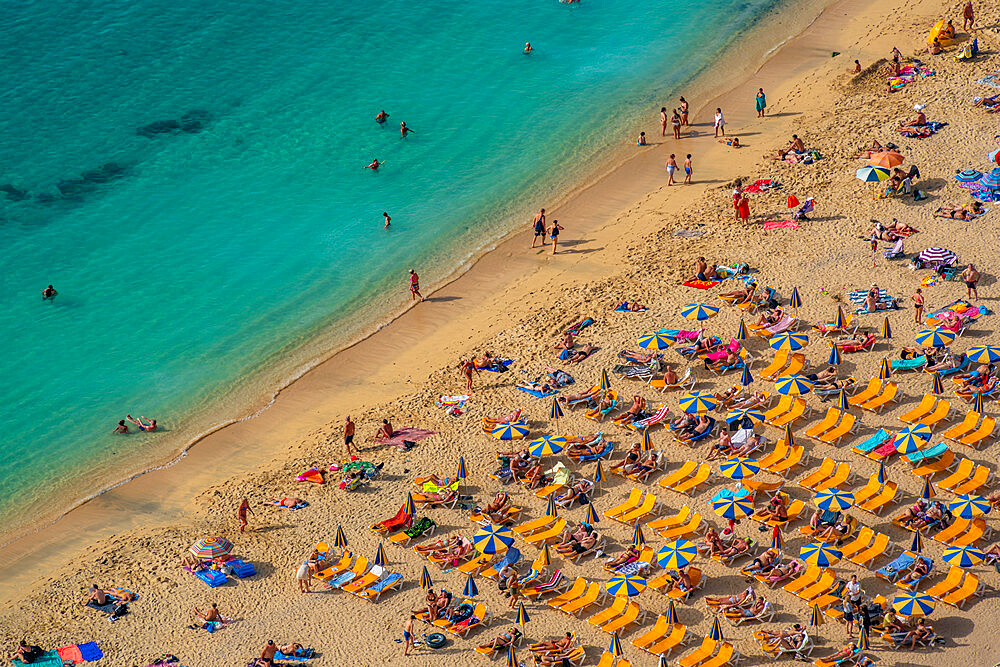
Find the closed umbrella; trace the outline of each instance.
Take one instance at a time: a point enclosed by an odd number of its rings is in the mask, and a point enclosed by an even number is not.
[[[656,557],[656,561],[659,566],[665,569],[672,570],[682,570],[692,563],[697,555],[697,548],[695,544],[687,540],[676,540],[669,543],[658,551]]]
[[[377,547],[375,555],[373,560],[373,564],[382,567],[386,566],[386,556],[383,545],[380,541]]]
[[[879,463],[879,467],[877,473],[877,480],[880,485],[884,486],[887,481],[887,474],[885,466],[885,462],[883,458]]]
[[[604,474],[602,464],[599,459],[596,464],[595,472],[593,480],[596,487],[598,485],[604,481]]]
[[[970,519],[987,514],[991,511],[992,506],[989,500],[981,496],[967,494],[957,495],[957,499],[949,504],[949,509],[955,517],[966,519]]]
[[[859,640],[858,647],[859,651],[870,651],[870,639],[869,632],[868,628],[863,627],[860,635]]]
[[[892,334],[888,316],[885,316],[884,320],[880,334],[883,339],[892,339]]]
[[[929,329],[922,331],[915,336],[915,341],[920,345],[924,347],[943,347],[948,345],[954,341],[956,337],[955,333],[947,329]]]
[[[610,378],[608,373],[606,369],[602,369],[599,383],[601,391],[607,391],[610,387]]]
[[[745,365],[742,371],[741,376],[741,385],[745,387],[748,386],[753,382],[753,378],[750,372],[749,367]]]
[[[928,476],[924,480],[924,484],[920,495],[921,499],[929,499],[934,497],[935,493],[932,482]]]
[[[514,645],[512,641],[512,643],[508,645],[507,654],[507,658],[506,667],[519,667],[519,663],[517,658],[516,658]]]
[[[802,301],[797,287],[793,287],[792,293],[789,300],[789,307],[796,309],[802,305]]]
[[[557,516],[557,508],[555,496],[555,492],[551,492],[548,497],[548,501],[546,511],[546,516],[550,516],[553,517]]]
[[[846,491],[835,488],[831,488],[822,490],[816,493],[813,499],[817,507],[823,510],[837,512],[847,509],[854,505],[854,495],[851,491]]]
[[[795,440],[790,423],[785,425],[785,430],[783,440],[786,446],[790,447],[795,444]]]
[[[492,437],[498,440],[513,440],[522,439],[527,436],[530,430],[527,425],[522,422],[514,422],[507,424],[500,425],[491,430]]]
[[[612,635],[611,641],[608,652],[612,654],[617,658],[621,656],[623,653],[618,632],[616,630]]]
[[[665,615],[667,624],[672,625],[679,623],[679,621],[674,602],[675,601],[671,598],[669,602],[667,611]]]
[[[197,558],[202,559],[214,559],[231,553],[233,546],[231,542],[223,537],[208,537],[197,540],[189,549],[189,552]]]
[[[933,373],[932,386],[932,393],[939,395],[943,394],[944,390],[942,378],[939,372]]]
[[[344,549],[347,545],[347,539],[345,534],[341,525],[338,525],[335,537],[334,543],[334,547]]]
[[[973,412],[984,413],[984,396],[982,392],[979,392],[975,394],[973,401],[972,408]]]
[[[842,552],[833,546],[821,543],[810,543],[800,548],[800,558],[804,563],[821,567],[828,567],[834,564],[840,560],[842,556]]]
[[[737,340],[742,341],[748,339],[749,335],[745,321],[741,318],[736,337]]]
[[[688,413],[699,413],[706,412],[715,408],[717,404],[717,400],[712,393],[695,391],[684,394],[679,400],[679,404],[682,410]]]
[[[842,362],[840,348],[836,345],[832,345],[830,353],[828,360],[828,365],[839,366]]]
[[[556,397],[552,397],[552,402],[550,408],[550,413],[549,418],[556,421],[558,424],[558,419],[563,417],[564,413]]]
[[[772,535],[772,543],[771,548],[779,551],[783,550],[784,546],[784,542],[782,533],[779,526],[775,526]]]
[[[641,529],[641,525],[637,523],[634,530],[632,541],[632,545],[637,548],[640,549],[646,545],[646,541]]]
[[[985,554],[980,550],[973,547],[965,546],[959,547],[947,547],[942,558],[946,562],[952,565],[963,567],[970,567],[982,562],[985,558]]]
[[[800,350],[808,344],[809,338],[807,334],[796,332],[784,332],[773,335],[768,342],[771,348],[775,350]]]
[[[465,586],[463,590],[463,595],[467,598],[475,598],[478,594],[478,588],[475,582],[473,574],[469,572]]]
[[[824,621],[824,617],[822,613],[818,604],[814,604],[811,613],[809,625],[812,627],[817,627],[822,625]]]
[[[507,527],[494,525],[482,526],[472,538],[473,544],[477,551],[483,554],[496,554],[504,551],[513,544],[514,539],[512,531]]]
[[[404,504],[404,514],[413,516],[415,513],[415,504],[411,493],[408,493],[406,500]]]
[[[545,543],[539,555],[533,563],[533,567],[539,569],[548,567],[551,561],[551,557],[548,543]]]
[[[517,613],[515,620],[515,623],[521,625],[523,634],[524,625],[531,620],[530,619],[525,609],[523,601],[520,601]]]
[[[831,328],[836,329],[842,329],[846,327],[846,319],[845,315],[841,306],[838,306],[835,317],[834,321]]]
[[[637,341],[637,344],[640,348],[648,350],[663,350],[668,348],[674,341],[674,337],[662,332],[655,332],[642,335]]]
[[[720,464],[720,473],[732,479],[739,480],[749,478],[755,476],[760,470],[760,466],[756,460],[750,458],[738,457],[734,457]]]
[[[461,480],[466,479],[467,475],[466,465],[464,460],[464,456],[460,456],[458,466],[456,477]]]
[[[809,393],[813,387],[813,383],[804,376],[800,375],[793,375],[777,378],[775,386],[778,394],[795,396]]]
[[[643,430],[643,433],[641,443],[641,452],[647,452],[652,450],[653,446],[651,440],[651,436],[648,428]]]
[[[420,585],[424,590],[429,589],[432,585],[431,577],[428,570],[425,565],[422,570],[420,581]]]
[[[925,616],[933,612],[935,606],[935,602],[933,598],[927,594],[915,591],[910,591],[896,594],[892,600],[892,608],[899,614],[910,617],[915,616]]]
[[[592,503],[588,503],[587,514],[584,522],[592,525],[600,522],[598,515]]]
[[[605,585],[606,590],[611,594],[615,596],[625,596],[632,597],[642,592],[646,587],[646,580],[640,577],[624,575],[611,578]]]
[[[887,380],[891,375],[891,367],[890,363],[887,358],[883,358],[880,364],[878,376],[880,380]]]
[[[685,318],[693,320],[705,320],[715,316],[719,311],[719,307],[703,304],[689,304],[682,309],[681,314]]]
[[[918,554],[922,552],[923,546],[922,536],[919,531],[915,531],[913,535],[909,551],[914,554]]]
[[[838,398],[838,409],[844,412],[848,411],[850,408],[850,406],[846,389],[842,388],[839,393]]]
[[[721,643],[724,639],[721,628],[721,626],[718,615],[716,616],[713,621],[708,638],[717,642]]]
[[[528,446],[528,452],[532,457],[539,458],[546,456],[550,456],[562,452],[567,443],[567,439],[562,436],[547,436],[530,442]]]

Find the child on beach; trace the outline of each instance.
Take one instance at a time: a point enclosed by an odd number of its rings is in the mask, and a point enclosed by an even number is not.
[[[564,229],[560,224],[559,226],[558,220],[553,220],[553,224],[550,230],[550,236],[552,240],[552,254],[556,254],[558,241],[559,232]]]
[[[715,115],[715,136],[716,138],[720,136],[720,132],[723,137],[726,135],[724,129],[725,121],[721,108],[717,108]]]
[[[642,133],[641,131],[637,141],[637,146],[646,146],[647,144],[646,136],[644,130]]]
[[[691,184],[693,171],[692,164],[692,155],[687,153],[684,165],[684,169],[685,173],[684,184]]]
[[[253,514],[249,504],[248,500],[245,496],[238,508],[238,517],[240,533],[244,533],[248,523],[247,513]]]
[[[411,268],[409,272],[410,289],[411,295],[411,300],[415,299],[419,296],[420,302],[424,301],[424,297],[420,294],[419,287],[419,278],[417,273]]]
[[[404,624],[403,636],[404,650],[404,657],[409,655],[409,650],[414,647],[413,640],[413,621],[415,620],[415,616],[411,614]]]

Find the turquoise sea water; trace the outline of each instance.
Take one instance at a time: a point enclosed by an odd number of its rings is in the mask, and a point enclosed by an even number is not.
[[[0,184],[10,186],[0,193],[0,339],[6,342],[0,360],[0,453],[0,514],[9,524],[23,519],[54,493],[82,496],[81,473],[103,481],[119,478],[169,441],[174,447],[223,419],[235,417],[315,352],[316,337],[351,333],[344,315],[386,313],[406,298],[406,268],[418,266],[425,286],[445,275],[475,248],[496,238],[580,174],[614,142],[632,142],[637,113],[650,133],[665,95],[711,61],[728,42],[777,0],[710,0],[696,5],[678,0],[588,0],[569,6],[553,0],[509,0],[503,3],[387,0],[381,3],[197,2],[190,0],[57,0],[0,4]],[[111,436],[112,427],[128,412],[158,417],[165,431],[156,435]],[[51,282],[61,294],[44,304],[39,292]],[[376,157],[387,162],[377,174],[361,168]],[[398,136],[401,119],[416,131],[406,140]],[[384,128],[372,120],[381,108],[391,115]],[[392,230],[382,230],[382,210],[393,215]],[[164,121],[153,128],[173,131],[137,133],[137,128]],[[537,51],[527,57],[520,52],[529,39]]]

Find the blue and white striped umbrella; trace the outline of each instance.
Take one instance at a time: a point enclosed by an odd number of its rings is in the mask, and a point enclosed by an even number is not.
[[[786,395],[800,395],[809,393],[813,387],[813,383],[804,376],[800,375],[793,375],[789,376],[781,377],[776,380],[776,389],[779,394]]]
[[[546,456],[550,456],[562,452],[567,442],[566,438],[562,436],[547,436],[530,442],[528,446],[528,452],[532,457],[539,458]]]
[[[513,440],[522,439],[527,436],[530,430],[528,426],[522,422],[515,422],[501,425],[494,428],[491,433],[494,438],[500,440]]]
[[[646,589],[646,580],[642,577],[623,575],[611,578],[606,584],[606,590],[611,594],[617,596],[624,595],[630,597],[637,595]]]
[[[656,561],[659,566],[665,569],[672,570],[681,570],[687,567],[697,557],[697,548],[695,544],[687,540],[676,540],[669,543],[658,551],[656,557]]]
[[[763,412],[757,409],[749,408],[751,409],[738,409],[730,411],[727,415],[726,422],[731,425],[741,422],[744,418],[748,418],[755,424],[759,424],[763,422],[765,416]]]
[[[894,596],[892,600],[892,608],[898,613],[907,617],[918,616],[925,616],[933,612],[935,606],[935,602],[933,598],[927,594],[915,591],[907,591]]]
[[[715,408],[717,404],[717,400],[712,393],[695,391],[684,394],[680,397],[679,402],[681,409],[688,413],[699,413],[706,412]]]
[[[985,558],[985,554],[980,550],[973,547],[964,546],[962,547],[946,547],[942,559],[943,561],[955,566],[964,567],[970,567],[981,563]]]
[[[472,537],[473,544],[477,551],[484,554],[496,554],[504,551],[513,544],[514,538],[513,534],[509,527],[494,525],[491,524],[486,526],[481,527],[477,533]]]
[[[979,180],[979,184],[987,189],[994,190],[1000,189],[1000,170],[996,169],[985,175]]]
[[[964,519],[970,519],[987,514],[991,511],[992,507],[990,502],[986,497],[975,495],[964,494],[957,496],[957,499],[949,504],[949,509],[954,516]]]
[[[948,345],[955,340],[956,334],[950,330],[944,329],[929,329],[922,331],[915,336],[915,341],[920,345],[924,347],[943,347]]]
[[[820,543],[811,543],[804,546],[800,549],[800,558],[804,563],[821,567],[827,567],[839,561],[842,556],[842,551],[831,545]]]
[[[817,507],[823,510],[838,512],[850,508],[854,503],[854,493],[834,488],[822,490],[816,493],[813,499]]]
[[[715,316],[719,311],[719,307],[703,304],[689,304],[682,309],[681,314],[684,317],[691,320],[705,320]]]
[[[743,496],[732,496],[721,498],[712,502],[713,511],[718,515],[726,519],[736,520],[746,517],[753,513],[753,496],[748,494]]]
[[[637,344],[640,348],[648,350],[663,350],[668,348],[674,341],[675,337],[670,335],[665,332],[654,332],[643,335],[637,339]]]
[[[720,473],[732,479],[739,480],[751,477],[760,472],[760,464],[754,459],[742,457],[734,457],[720,464]]]
[[[992,364],[1000,361],[1000,347],[991,345],[979,346],[970,348],[966,353],[971,362],[981,364]]]
[[[807,334],[803,333],[786,331],[772,336],[767,342],[773,350],[798,350],[804,347],[808,344],[809,338]]]

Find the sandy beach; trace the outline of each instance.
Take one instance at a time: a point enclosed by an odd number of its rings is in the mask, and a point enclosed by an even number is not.
[[[888,314],[894,337],[863,354],[845,354],[840,373],[864,384],[924,327],[914,324],[910,296],[928,274],[872,254],[868,240],[874,220],[898,219],[920,230],[905,243],[908,254],[939,245],[983,270],[978,302],[996,309],[989,237],[998,230],[996,210],[970,223],[932,217],[937,207],[971,201],[951,176],[960,169],[985,169],[997,123],[970,99],[996,92],[973,81],[999,68],[997,9],[977,6],[978,59],[956,63],[954,51],[919,58],[937,73],[887,94],[886,58],[895,45],[907,57],[924,48],[928,29],[941,17],[961,23],[961,5],[915,0],[896,5],[845,0],[834,4],[758,66],[737,63],[746,76],[711,81],[708,100],[692,100],[692,123],[679,142],[658,137],[655,108],[642,128],[653,143],[549,210],[565,227],[557,254],[529,247],[528,224],[423,303],[289,386],[267,412],[210,435],[173,468],[155,471],[86,503],[55,524],[2,549],[0,641],[7,648],[23,637],[46,648],[97,640],[109,665],[146,665],[165,653],[176,654],[184,665],[247,665],[269,639],[299,642],[318,651],[311,665],[402,663],[402,623],[423,598],[418,582],[424,559],[384,540],[388,568],[403,575],[404,585],[373,604],[316,583],[311,594],[300,594],[293,574],[317,541],[331,542],[342,525],[352,552],[373,557],[380,538],[367,527],[396,513],[418,474],[453,475],[461,454],[470,472],[461,492],[482,505],[503,489],[529,520],[544,515],[546,501],[515,484],[505,487],[489,477],[502,444],[482,434],[481,420],[523,409],[533,436],[602,433],[615,444],[615,461],[639,438],[609,423],[595,424],[577,408],[555,424],[547,418],[551,399],[536,399],[515,388],[557,366],[577,378],[569,392],[585,390],[645,333],[662,328],[696,328],[680,314],[689,302],[722,305],[717,294],[740,287],[731,280],[705,292],[682,286],[700,255],[720,264],[745,262],[787,299],[796,286],[802,298],[800,331],[829,322],[849,291],[877,284],[902,301],[902,309]],[[871,653],[884,664],[994,664],[1000,657],[988,640],[997,627],[993,568],[969,567],[986,582],[989,592],[958,610],[940,603],[929,619],[946,646],[893,654],[876,638]],[[637,486],[657,495],[666,517],[687,504],[720,530],[725,523],[704,503],[731,480],[719,476],[688,498],[656,484],[686,460],[704,461],[711,445],[682,446],[659,426],[650,435],[669,463],[643,484],[612,475],[593,498],[609,557],[620,554],[630,543],[633,528],[602,516]],[[926,373],[897,373],[901,399],[878,414],[853,410],[861,425],[837,447],[800,438],[812,461],[788,476],[784,490],[808,503],[812,494],[795,484],[826,457],[851,464],[856,478],[844,487],[858,492],[879,466],[850,449],[883,427],[895,431],[932,385]],[[873,187],[855,179],[858,149],[874,140],[897,143],[908,165],[919,165],[925,199],[872,199]],[[179,567],[180,556],[195,539],[215,534],[230,539],[236,555],[255,564],[258,575],[211,590]],[[435,651],[418,645],[411,664],[486,664],[472,649],[512,625],[515,616],[495,584],[479,578],[480,597],[494,617],[492,623]],[[342,492],[333,473],[323,486],[294,481],[298,472],[342,461],[341,426],[347,413],[357,422],[362,459],[385,464],[380,476],[358,492]],[[611,638],[585,620],[607,605],[592,607],[576,618],[531,601],[526,635],[533,641],[575,632],[595,665]],[[734,594],[747,586],[739,570],[699,557],[706,585],[677,610],[694,648],[712,625],[704,596]],[[895,456],[885,467],[901,491],[891,510],[877,516],[854,508],[847,513],[906,549],[913,535],[889,523],[922,489],[909,464]],[[459,362],[486,351],[515,360],[506,374],[480,374],[459,418],[434,405],[440,395],[465,393]],[[138,592],[129,614],[113,623],[79,604],[91,582]],[[626,658],[636,665],[656,664],[656,658],[631,645],[667,609],[666,597],[648,590],[635,599],[649,616],[621,636]],[[438,432],[405,454],[370,442],[381,419]],[[596,321],[579,336],[599,349],[579,365],[559,364],[553,346],[567,326],[586,317]],[[769,630],[808,620],[810,608],[793,594],[758,586],[778,610]],[[733,222],[733,186],[769,177],[784,187],[750,197],[751,220]],[[436,521],[438,537],[475,532],[467,509],[418,510]],[[751,664],[770,663],[750,635],[758,626],[722,624],[724,635]],[[924,104],[928,119],[949,125],[922,141],[899,136],[897,124],[914,116],[913,105]],[[812,165],[766,160],[795,133],[823,157]],[[764,222],[787,220],[786,197],[816,198],[816,212],[799,227],[764,230]],[[660,394],[641,381],[611,379],[625,399],[635,394],[678,413],[678,393]],[[868,594],[889,596],[897,590],[867,569],[846,561],[834,567],[841,579],[856,574]],[[665,186],[664,158],[694,154],[694,186]],[[214,603],[235,622],[213,634],[191,627],[194,609]],[[844,626],[831,619],[811,631],[820,655],[832,653],[847,641]],[[961,281],[923,287],[929,313],[967,295]],[[776,390],[757,376],[774,357],[765,340],[751,338],[753,390]],[[958,351],[992,342],[993,316],[985,316],[952,345]],[[578,564],[555,560],[566,576],[604,582],[609,576],[594,558]],[[727,341],[737,330],[741,311],[725,306],[704,327]],[[721,391],[739,382],[739,372],[716,377],[694,365],[700,391]],[[727,133],[745,145],[736,151],[712,138],[711,116],[717,106],[726,112]],[[462,591],[464,574],[430,566],[434,587]],[[817,334],[803,351],[814,371],[825,364],[830,348]],[[806,395],[813,414],[795,424],[796,436],[817,423],[832,404]],[[946,574],[942,544],[927,538],[923,549],[937,564],[927,588]],[[993,440],[979,450],[952,444],[957,455],[992,467]],[[785,555],[794,556],[809,540],[799,533],[800,519],[785,531]],[[245,495],[254,511],[245,535],[237,530],[236,507]],[[291,495],[308,500],[309,507],[290,512],[267,503]],[[758,87],[768,92],[767,117],[756,119],[752,103]],[[862,330],[879,333],[884,316],[858,314]],[[613,311],[623,299],[646,304],[644,314]],[[751,521],[742,521],[735,534],[767,540]],[[689,363],[671,348],[663,359],[680,371]],[[959,421],[969,407],[945,388]],[[782,431],[762,424],[756,429],[773,445]],[[585,518],[585,507],[559,512],[574,523]],[[569,466],[580,477],[593,476],[594,464]],[[517,539],[529,563],[539,552]],[[864,68],[859,76],[846,73],[856,57]],[[664,541],[650,531],[646,538],[658,550]],[[762,482],[781,479],[762,471]],[[417,622],[418,640],[429,629]]]

